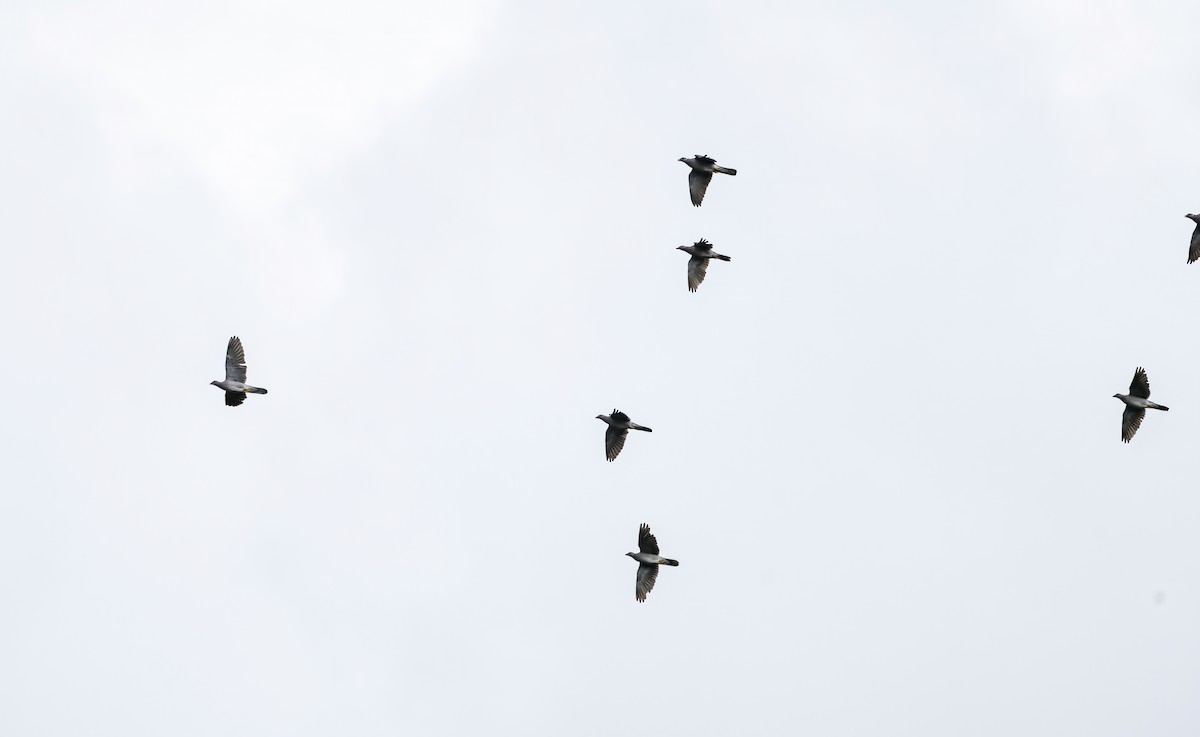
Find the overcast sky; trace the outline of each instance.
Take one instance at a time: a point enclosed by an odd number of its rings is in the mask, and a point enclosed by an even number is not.
[[[1200,492],[1193,467],[1200,422],[1200,265],[1185,264],[1199,193],[1196,2],[869,3],[594,3],[34,2],[0,3],[0,318],[6,343],[0,543],[0,734],[22,736],[712,735],[1194,737],[1200,730]],[[636,533],[645,521],[680,567],[663,570],[646,604],[634,601]],[[1138,365],[1169,413],[1152,413],[1130,445],[1120,443],[1120,402]],[[251,383],[271,390],[229,409],[215,387],[232,334],[244,339]],[[618,407],[655,432],[631,437],[618,461],[605,463],[601,414]],[[684,157],[697,153],[740,171],[713,181],[702,209],[689,205]],[[691,295],[681,245],[705,237],[730,257]]]

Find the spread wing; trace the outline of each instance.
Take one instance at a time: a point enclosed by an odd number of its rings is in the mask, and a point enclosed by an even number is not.
[[[712,172],[692,169],[689,175],[689,185],[691,201],[694,206],[699,207],[701,204],[708,186],[712,178]]]
[[[1200,224],[1198,224],[1191,237],[1188,259],[1189,264],[1194,262],[1198,259],[1200,259]]]
[[[659,567],[658,565],[640,563],[637,573],[637,580],[635,593],[637,601],[644,602],[649,592],[653,589],[656,579]]]
[[[623,423],[631,421],[627,414],[615,409],[614,409],[611,415],[612,419]]]
[[[696,292],[699,286],[705,278],[709,259],[693,256],[688,263],[688,287],[690,292]]]
[[[1146,372],[1143,368],[1139,367],[1135,370],[1135,374],[1130,386],[1130,395],[1142,398],[1149,398],[1150,394],[1150,389]]]
[[[244,351],[241,341],[236,335],[230,338],[227,348],[226,363],[226,381],[245,383],[247,376],[246,365]]]
[[[232,407],[239,406],[245,401],[246,395],[244,392],[235,392],[227,391],[225,394],[225,405]]]
[[[639,538],[638,542],[639,548],[639,552],[659,555],[659,547],[655,537],[651,532],[648,524],[642,523],[639,530]]]
[[[1137,431],[1145,416],[1146,410],[1141,408],[1137,408],[1132,406],[1126,406],[1122,418],[1122,441],[1128,443]]]
[[[611,462],[618,456],[623,448],[628,433],[628,429],[619,428],[609,425],[606,431],[605,443],[607,460]]]

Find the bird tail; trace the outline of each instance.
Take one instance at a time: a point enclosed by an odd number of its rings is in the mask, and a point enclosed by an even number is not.
[[[667,559],[661,560],[661,564],[672,566],[679,566],[679,562],[677,560]]]
[[[726,262],[731,261],[730,257],[721,254],[717,254],[713,253],[712,257]]]
[[[652,432],[652,429],[647,427],[638,425],[634,423],[630,423],[630,429],[641,430],[641,431]]]
[[[1146,407],[1166,411],[1170,409],[1165,406],[1150,402],[1148,402]]]
[[[713,165],[713,171],[716,172],[731,175],[737,175],[737,169],[723,167],[718,165]]]
[[[249,386],[246,386],[244,390],[248,393],[264,394],[263,395],[268,393],[267,389]]]

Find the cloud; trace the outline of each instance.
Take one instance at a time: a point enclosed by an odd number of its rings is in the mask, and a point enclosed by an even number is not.
[[[481,35],[494,11],[490,0],[432,3],[215,2],[198,5],[163,4],[145,1],[130,3],[66,4],[35,10],[30,23],[34,57],[78,84],[95,105],[120,179],[127,185],[159,179],[183,165],[228,203],[250,209],[276,206],[309,181],[370,146],[390,118],[427,93],[477,52]]]

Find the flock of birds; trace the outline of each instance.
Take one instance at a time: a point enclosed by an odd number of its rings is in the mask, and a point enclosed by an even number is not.
[[[1169,411],[1169,407],[1149,401],[1150,393],[1149,381],[1146,372],[1142,367],[1137,367],[1128,394],[1113,394],[1114,398],[1120,399],[1126,406],[1122,414],[1121,435],[1122,442],[1129,443],[1145,418],[1146,409]],[[1187,264],[1190,264],[1200,259],[1200,214],[1187,214],[1186,217],[1197,224],[1190,241]]]
[[[228,340],[225,362],[225,379],[209,382],[225,392],[225,405],[232,407],[241,406],[248,394],[268,394],[267,389],[247,384],[247,368],[244,349],[240,338],[235,335]],[[644,522],[639,529],[638,552],[626,553],[639,563],[634,596],[638,602],[643,602],[655,584],[660,565],[678,566],[680,562],[660,556],[657,540]],[[697,207],[701,205],[714,173],[737,175],[736,169],[719,166],[715,160],[705,155],[697,155],[693,158],[678,159],[690,167],[688,182],[691,204]],[[605,453],[608,461],[614,461],[623,449],[629,430],[652,432],[651,428],[632,422],[627,414],[614,408],[611,414],[596,416],[608,425],[605,435]],[[690,254],[687,276],[689,292],[695,292],[705,277],[709,260],[731,261],[730,257],[715,252],[711,243],[702,239],[689,246],[679,246],[678,249]]]
[[[224,380],[210,382],[225,392],[225,404],[232,407],[241,405],[248,394],[268,394],[266,389],[247,384],[247,371],[244,349],[239,338],[233,335],[227,345]],[[679,566],[678,561],[660,556],[657,540],[644,522],[639,528],[638,551],[625,554],[639,563],[634,595],[642,603],[655,585],[660,565]],[[1129,443],[1144,420],[1147,409],[1167,411],[1169,407],[1149,401],[1150,389],[1146,370],[1137,367],[1128,394],[1113,394],[1126,405],[1122,415],[1121,440]],[[715,160],[704,154],[690,158],[683,157],[678,160],[690,166],[688,183],[691,203],[698,208],[701,204],[714,173],[737,175],[736,169],[719,166]],[[607,424],[604,443],[606,459],[610,462],[615,460],[623,449],[630,430],[652,432],[651,428],[633,422],[626,413],[613,409],[612,414],[595,416]],[[711,243],[702,239],[689,246],[676,247],[690,255],[687,272],[688,290],[694,293],[705,278],[709,260],[731,261],[730,257],[715,252]],[[1198,224],[1191,237],[1188,264],[1200,259],[1200,214],[1187,214],[1188,218]]]

